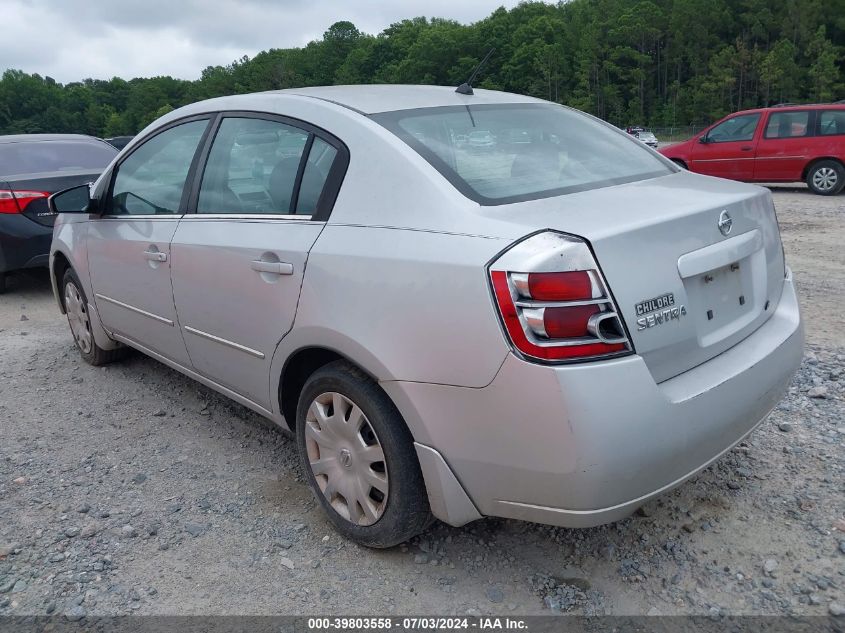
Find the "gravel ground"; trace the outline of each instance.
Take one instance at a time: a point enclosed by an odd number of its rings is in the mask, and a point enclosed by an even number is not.
[[[297,463],[294,443],[253,413],[138,353],[121,363],[98,369],[80,363],[64,320],[55,308],[46,275],[20,276],[0,301],[0,614],[64,613],[75,620],[88,614],[549,614],[824,614],[845,611],[845,509],[843,487],[845,428],[845,229],[845,196],[822,199],[799,188],[779,187],[774,193],[789,261],[795,272],[807,319],[808,353],[787,397],[753,436],[701,475],[622,522],[594,529],[571,530],[490,518],[459,529],[437,524],[406,546],[371,552],[341,539],[332,530],[304,482]]]

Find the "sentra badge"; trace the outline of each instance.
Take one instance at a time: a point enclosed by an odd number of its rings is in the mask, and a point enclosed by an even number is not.
[[[648,329],[668,322],[674,320],[678,320],[687,313],[686,309],[684,305],[675,305],[674,293],[667,293],[657,297],[637,303],[635,307],[637,318],[638,331]]]

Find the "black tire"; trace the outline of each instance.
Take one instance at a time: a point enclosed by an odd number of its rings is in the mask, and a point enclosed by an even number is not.
[[[84,344],[79,340],[73,330],[70,313],[68,313],[68,319],[74,339],[75,344],[83,360],[87,363],[94,366],[101,366],[123,358],[126,353],[126,348],[122,347],[110,350],[106,350],[98,346],[91,331],[90,320],[86,322],[87,330],[90,340],[90,348],[86,349]],[[87,318],[87,298],[78,277],[70,267],[65,273],[62,281],[61,292],[62,301],[66,302],[68,287],[71,284],[82,301],[82,309]],[[66,311],[69,306],[65,305]]]
[[[678,159],[671,159],[674,164],[679,167],[685,170],[689,169],[688,168],[686,164],[682,161]]]
[[[6,289],[6,285],[7,273],[0,273],[0,294],[4,293]]]
[[[355,366],[345,361],[334,361],[314,372],[305,383],[299,398],[297,410],[297,443],[303,471],[314,494],[338,532],[361,545],[374,548],[387,548],[406,541],[422,532],[433,520],[430,510],[424,482],[413,444],[413,439],[396,407],[376,382]],[[339,513],[329,502],[319,487],[309,460],[305,429],[307,413],[315,399],[326,393],[338,393],[348,399],[362,411],[384,453],[384,464],[389,486],[382,515],[371,525],[358,525]]]
[[[835,195],[839,193],[845,185],[845,167],[839,162],[835,160],[822,160],[813,164],[809,169],[806,178],[806,183],[809,189],[814,193],[820,195]]]

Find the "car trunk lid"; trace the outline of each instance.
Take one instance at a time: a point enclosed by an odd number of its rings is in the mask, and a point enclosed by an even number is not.
[[[779,300],[784,278],[784,262],[778,227],[770,195],[766,189],[684,173],[580,193],[484,209],[486,217],[516,224],[525,232],[547,229],[558,230],[588,239],[617,304],[638,354],[644,359],[657,382],[665,381],[710,359],[744,339],[770,317]]]
[[[15,175],[0,181],[0,188],[16,192],[40,192],[51,194],[76,186],[92,182],[99,177],[100,172],[93,172],[89,170],[81,171],[68,171]],[[23,198],[23,205],[22,215],[33,221],[45,226],[53,226],[56,215],[50,212],[47,202],[47,197]]]

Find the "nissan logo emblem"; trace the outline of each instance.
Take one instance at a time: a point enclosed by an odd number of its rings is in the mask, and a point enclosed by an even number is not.
[[[733,221],[727,210],[723,210],[720,214],[718,221],[718,227],[722,235],[727,236],[731,232]]]

